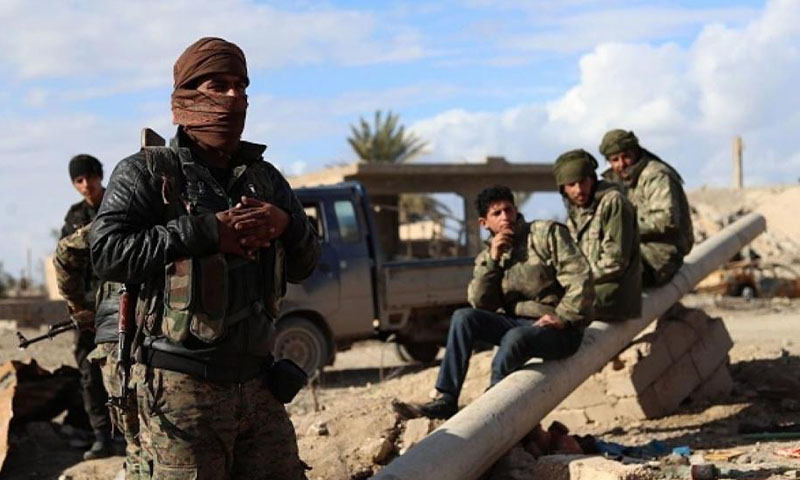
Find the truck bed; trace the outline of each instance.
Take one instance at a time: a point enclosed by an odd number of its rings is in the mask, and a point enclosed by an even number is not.
[[[454,258],[387,262],[382,264],[379,275],[379,281],[384,294],[380,296],[384,303],[383,307],[388,310],[393,310],[441,305],[463,304],[467,303],[467,288],[472,276],[474,261],[473,257],[456,257]]]

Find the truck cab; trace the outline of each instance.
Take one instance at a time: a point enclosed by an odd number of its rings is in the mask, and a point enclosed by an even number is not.
[[[357,182],[346,182],[334,185],[295,189],[296,194],[321,237],[321,255],[318,265],[310,277],[301,284],[290,284],[278,318],[275,354],[277,358],[291,358],[310,373],[333,362],[336,351],[348,348],[356,341],[371,338],[394,338],[409,357],[420,360],[432,360],[445,339],[451,313],[456,308],[466,305],[466,292],[472,269],[472,259],[461,257],[441,259],[389,261],[381,249],[372,206],[363,186]]]

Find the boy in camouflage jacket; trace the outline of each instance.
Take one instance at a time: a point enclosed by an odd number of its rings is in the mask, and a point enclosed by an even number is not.
[[[108,409],[106,405],[107,397],[99,367],[91,362],[89,356],[95,347],[96,333],[94,328],[97,321],[95,299],[100,282],[93,271],[86,245],[85,228],[95,217],[104,196],[102,165],[98,159],[88,154],[78,154],[71,159],[68,168],[73,187],[84,199],[72,205],[65,216],[54,261],[59,291],[68,304],[70,314],[80,327],[75,336],[74,355],[81,377],[82,398],[96,440],[84,454],[86,460],[106,457],[112,454],[111,429]]]
[[[447,343],[436,386],[442,396],[429,403],[418,405],[396,401],[392,405],[400,415],[409,418],[421,416],[432,418],[448,418],[458,411],[457,401],[466,375],[473,346],[477,340],[500,346],[492,362],[491,386],[535,357],[547,360],[564,358],[576,352],[581,342],[584,328],[592,319],[594,288],[590,265],[570,236],[564,225],[549,221],[526,222],[517,212],[512,192],[505,186],[493,186],[481,192],[476,201],[480,224],[492,234],[486,248],[477,256],[473,277],[468,289],[468,298],[472,308],[457,309],[452,318]]]

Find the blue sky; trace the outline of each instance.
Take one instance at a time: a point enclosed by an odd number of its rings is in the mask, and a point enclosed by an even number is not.
[[[797,182],[800,159],[797,136],[800,119],[795,83],[800,69],[800,2],[793,0],[752,1],[464,0],[405,2],[257,2],[245,0],[47,1],[3,0],[0,9],[0,153],[0,219],[5,233],[0,240],[0,260],[8,272],[19,273],[28,247],[38,260],[54,248],[49,232],[59,227],[68,205],[78,200],[66,174],[68,158],[83,151],[99,156],[109,174],[118,160],[137,150],[139,128],[150,125],[166,136],[173,132],[169,107],[173,62],[187,45],[201,36],[218,35],[240,44],[248,58],[251,81],[246,139],[269,144],[268,158],[290,174],[354,160],[345,140],[351,124],[381,108],[398,112],[405,124],[431,144],[420,162],[476,162],[496,153],[516,162],[547,162],[566,149],[581,147],[594,152],[604,130],[619,127],[634,129],[646,145],[680,168],[690,187],[729,182],[730,138],[737,133],[745,136],[747,183]],[[558,206],[551,201],[533,208],[533,214],[546,215]]]

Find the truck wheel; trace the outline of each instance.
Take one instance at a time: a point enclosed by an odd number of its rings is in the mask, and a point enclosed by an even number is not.
[[[404,344],[396,343],[396,349],[399,357],[406,362],[414,361],[425,364],[431,363],[434,361],[439,350],[439,345],[434,343],[412,343]]]
[[[292,360],[304,369],[310,376],[314,374],[316,370],[323,368],[329,356],[328,347],[325,335],[313,322],[301,317],[288,317],[278,322],[275,346],[275,359],[287,358]]]

